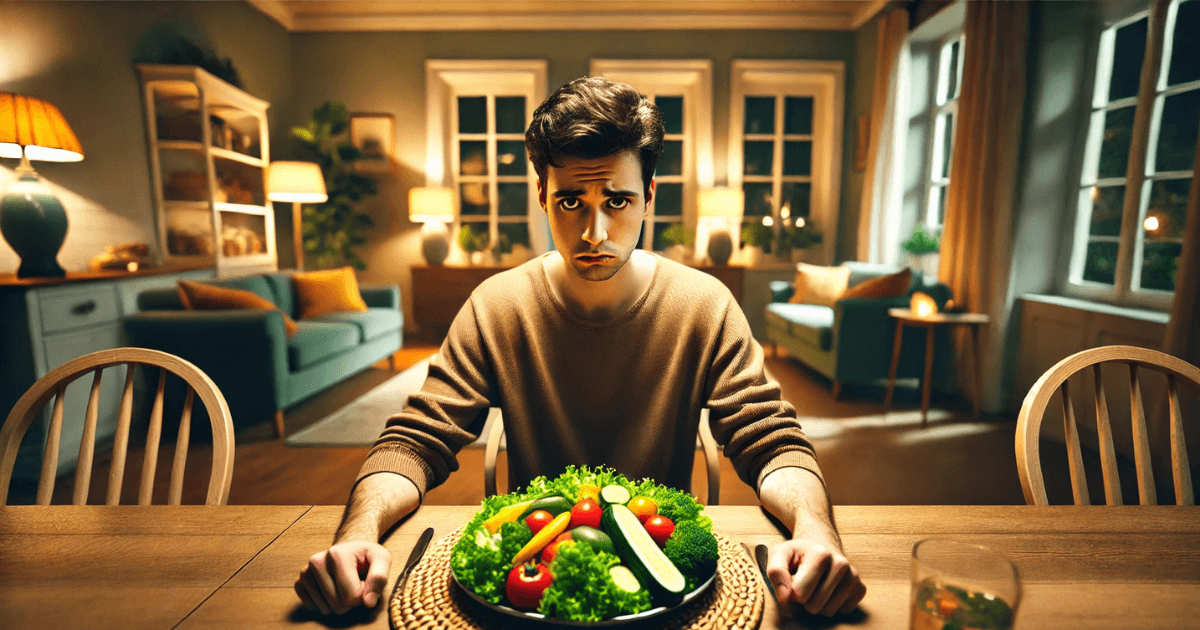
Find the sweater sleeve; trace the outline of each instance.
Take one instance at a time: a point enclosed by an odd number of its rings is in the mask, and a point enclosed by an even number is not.
[[[766,377],[762,347],[752,336],[749,326],[741,309],[730,299],[726,306],[714,349],[707,383],[710,426],[715,439],[724,449],[740,479],[758,492],[765,477],[776,469],[787,467],[799,467],[810,471],[823,481],[813,446],[802,430],[793,406],[782,399],[779,383]]]
[[[494,375],[480,335],[472,299],[468,301],[457,315],[439,352],[430,361],[428,376],[420,390],[410,395],[404,408],[389,419],[360,470],[356,483],[369,475],[381,472],[396,472],[412,481],[423,497],[426,492],[444,482],[450,473],[458,469],[456,454],[460,449],[478,438],[486,421],[494,386]]]

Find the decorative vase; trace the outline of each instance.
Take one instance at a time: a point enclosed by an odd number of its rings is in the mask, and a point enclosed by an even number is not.
[[[938,270],[940,261],[940,255],[937,251],[932,253],[916,254],[909,254],[909,264],[914,270],[919,272],[926,276],[936,278],[938,274]]]
[[[470,264],[474,266],[481,266],[485,264],[485,256],[483,251],[475,251],[471,252],[469,256]]]
[[[707,250],[710,261],[715,265],[722,266],[728,263],[732,253],[733,247],[732,239],[730,233],[726,230],[720,230],[710,233]]]
[[[17,278],[36,277],[64,277],[66,272],[55,260],[67,234],[68,222],[63,206],[39,181],[36,173],[29,172],[21,175],[0,200],[0,233],[22,260],[17,272]]]

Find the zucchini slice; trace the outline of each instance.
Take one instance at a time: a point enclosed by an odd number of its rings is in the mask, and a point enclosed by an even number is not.
[[[605,510],[602,518],[603,526],[612,539],[622,560],[632,571],[639,580],[652,594],[661,600],[674,600],[681,597],[686,586],[686,581],[683,575],[666,556],[650,536],[635,514],[624,505],[614,504]]]

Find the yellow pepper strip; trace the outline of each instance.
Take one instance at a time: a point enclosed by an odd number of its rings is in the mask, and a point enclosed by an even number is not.
[[[483,522],[483,526],[491,534],[495,534],[503,524],[515,521],[518,516],[530,505],[534,502],[530,500],[502,508],[494,515]]]
[[[579,492],[579,501],[589,498],[599,503],[599,495],[600,489],[597,485],[580,485]]]
[[[570,524],[571,514],[568,510],[560,514],[534,535],[531,539],[514,557],[512,561],[513,567],[526,562],[542,551],[554,538],[566,531]]]

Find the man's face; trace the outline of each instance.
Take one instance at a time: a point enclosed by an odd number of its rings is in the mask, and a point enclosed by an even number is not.
[[[575,275],[586,280],[603,281],[613,277],[629,259],[638,241],[654,190],[654,183],[651,179],[649,196],[645,195],[640,161],[636,152],[628,151],[596,159],[564,158],[562,168],[548,167],[544,188],[539,181],[539,199],[547,213],[554,245]]]

